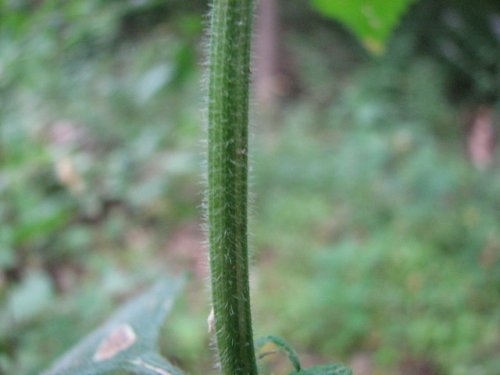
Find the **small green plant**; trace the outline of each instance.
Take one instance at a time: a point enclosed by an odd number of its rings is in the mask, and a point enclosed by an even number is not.
[[[248,272],[247,219],[248,184],[248,122],[251,36],[254,0],[214,0],[211,13],[208,73],[208,103],[207,194],[206,198],[214,326],[221,371],[222,375],[257,375],[258,369],[252,329]],[[156,343],[160,324],[171,306],[172,299],[179,287],[179,281],[170,286],[163,283],[123,308],[103,326],[85,339],[51,368],[46,375],[68,374],[85,375],[117,373],[179,375],[183,373],[159,355]],[[259,358],[278,352],[285,352],[294,368],[290,375],[351,375],[352,371],[340,364],[322,365],[303,369],[295,351],[283,340],[274,336],[267,336],[256,341]],[[407,2],[403,1],[391,17],[378,19],[383,24],[387,18],[389,25],[377,34],[378,43],[385,38]],[[269,343],[278,348],[270,352],[261,350]]]

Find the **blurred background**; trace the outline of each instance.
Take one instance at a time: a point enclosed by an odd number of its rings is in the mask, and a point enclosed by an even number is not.
[[[294,345],[305,364],[341,361],[352,366],[356,375],[498,375],[500,371],[500,162],[497,147],[500,107],[500,3],[496,1],[416,0],[381,53],[372,56],[346,28],[318,12],[308,1],[260,0],[255,31],[252,118],[252,285],[255,335],[278,334]],[[202,225],[203,80],[207,0],[4,0],[0,8],[0,374],[36,374],[106,318],[122,302],[163,274],[189,274],[187,286],[162,333],[161,350],[178,366],[193,374],[215,374],[206,320],[209,313],[208,273]],[[287,374],[286,361],[273,361],[268,372]]]

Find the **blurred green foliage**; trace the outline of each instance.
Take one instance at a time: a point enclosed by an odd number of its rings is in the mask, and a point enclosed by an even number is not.
[[[283,121],[285,125],[258,138],[255,187],[257,203],[255,223],[257,259],[262,259],[259,282],[262,299],[256,316],[265,318],[258,332],[273,331],[294,343],[301,343],[300,354],[308,349],[327,358],[335,354],[348,357],[354,353],[370,353],[376,373],[397,370],[406,362],[423,363],[431,373],[460,375],[472,373],[494,375],[499,364],[495,351],[500,342],[498,297],[500,268],[499,206],[500,178],[497,167],[483,172],[474,169],[466,159],[460,113],[454,107],[447,94],[445,81],[447,66],[426,56],[416,56],[404,33],[391,43],[391,49],[384,57],[357,70],[341,93],[332,90],[333,101],[326,106],[305,101],[286,110]],[[304,60],[310,50],[302,48]],[[321,79],[310,77],[307,82]],[[282,295],[290,296],[285,303]]]
[[[417,2],[413,10],[412,17],[408,17],[406,28],[412,36],[417,49],[431,55],[447,68],[445,74],[453,99],[458,102],[471,101],[490,105],[498,102],[500,89],[500,51],[499,47],[500,33],[500,2],[493,0],[482,0],[475,2],[471,2],[464,0],[438,0]]]
[[[352,32],[356,34],[367,48],[373,52],[380,53],[383,49],[386,40],[400,21],[404,13],[414,0],[397,0],[393,1],[373,0],[369,1],[363,0],[351,1],[347,7],[345,2],[336,0],[312,0],[312,4],[324,15],[338,20],[347,26]]]
[[[36,374],[90,330],[125,297],[164,271],[151,254],[163,251],[171,230],[198,214],[199,157],[197,147],[199,140],[199,112],[182,104],[199,102],[196,41],[201,30],[202,6],[170,4],[152,1],[137,2],[77,1],[8,2],[3,2],[0,38],[1,151],[0,194],[0,373]]]
[[[500,178],[497,153],[493,167],[483,172],[473,168],[464,154],[463,110],[457,103],[485,100],[499,111],[497,83],[498,63],[487,65],[495,53],[497,8],[476,15],[490,20],[460,34],[476,52],[463,55],[472,61],[457,71],[438,47],[427,42],[447,33],[438,22],[421,22],[436,3],[423,0],[409,13],[382,57],[369,61],[350,37],[297,3],[286,14],[288,46],[296,67],[302,94],[284,104],[271,121],[264,116],[256,118],[253,163],[254,214],[251,223],[255,263],[253,276],[256,334],[279,334],[293,344],[303,359],[325,357],[313,362],[349,362],[361,352],[369,357],[375,373],[404,373],[408,363],[428,365],[441,375],[498,375],[500,264]],[[206,324],[208,298],[204,281],[188,257],[205,257],[198,246],[185,259],[169,247],[187,225],[199,226],[201,113],[200,76],[202,15],[206,12],[204,1],[50,1],[3,1],[0,37],[0,374],[36,374],[103,320],[118,303],[163,272],[167,264],[176,271],[187,265],[195,275],[159,339],[171,362],[191,373],[211,373],[212,363]],[[317,27],[292,29],[299,19]],[[490,42],[474,42],[484,32]]]

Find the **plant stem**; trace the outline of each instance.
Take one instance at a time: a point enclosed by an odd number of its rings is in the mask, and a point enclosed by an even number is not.
[[[248,133],[248,105],[250,48],[253,0],[214,0],[212,5],[209,65],[208,110],[208,214],[212,300],[214,310],[217,344],[223,375],[257,375],[252,331],[248,274],[247,227],[247,173]]]

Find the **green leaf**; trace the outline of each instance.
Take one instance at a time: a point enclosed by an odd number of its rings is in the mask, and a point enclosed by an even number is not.
[[[367,49],[374,53],[378,53],[382,51],[386,40],[397,25],[402,16],[409,6],[415,0],[352,0],[348,1],[344,0],[312,0],[314,7],[326,16],[333,18],[341,22],[353,32],[363,43]]]
[[[173,366],[158,353],[157,343],[160,328],[166,316],[173,304],[174,299],[183,284],[180,280],[163,280],[145,293],[129,302],[112,316],[106,323],[85,338],[56,362],[51,369],[41,375],[80,375],[123,374],[158,375],[183,375],[181,371]]]
[[[283,339],[279,337],[270,335],[270,336],[261,337],[256,341],[255,345],[258,351],[258,358],[260,359],[268,355],[273,354],[277,352],[283,352],[287,354],[288,358],[294,367],[296,371],[300,371],[301,367],[300,361],[298,356],[295,350]],[[278,350],[268,350],[267,344],[272,344],[278,348]]]
[[[289,375],[352,375],[352,372],[353,371],[341,364],[335,364],[331,365],[321,365],[301,370],[296,372],[293,372]]]

